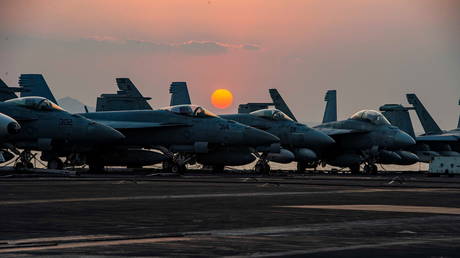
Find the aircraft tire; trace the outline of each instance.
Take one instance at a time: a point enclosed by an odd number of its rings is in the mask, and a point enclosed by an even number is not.
[[[25,168],[25,166],[23,162],[18,162],[14,165],[14,169],[19,170],[21,170]]]
[[[172,164],[170,168],[171,172],[175,174],[184,174],[186,171],[186,167],[185,165],[173,164]]]
[[[300,173],[301,173],[305,172],[306,168],[306,164],[303,162],[297,162],[297,171],[295,172]]]
[[[353,165],[349,167],[351,174],[358,174],[360,171],[360,165],[358,164],[354,165]]]
[[[89,168],[89,172],[94,173],[101,173],[105,172],[104,165],[100,163],[96,162],[92,163],[94,162],[88,164]]]
[[[47,166],[48,169],[62,169],[64,168],[64,164],[60,159],[56,158],[57,159],[50,159],[52,160],[48,161]]]
[[[212,172],[215,173],[222,173],[224,172],[225,166],[223,165],[213,165],[212,168]]]

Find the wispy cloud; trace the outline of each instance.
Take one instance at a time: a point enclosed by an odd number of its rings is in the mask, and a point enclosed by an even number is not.
[[[159,43],[151,41],[141,40],[124,40],[106,36],[90,36],[81,40],[88,44],[94,43],[98,45],[105,44],[117,47],[127,50],[131,49],[134,50],[153,51],[172,52],[180,52],[193,55],[212,55],[225,53],[232,50],[256,51],[260,50],[260,46],[253,44],[236,44],[204,40],[191,40],[183,42],[173,43]]]

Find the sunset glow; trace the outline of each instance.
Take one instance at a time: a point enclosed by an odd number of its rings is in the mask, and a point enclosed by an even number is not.
[[[232,104],[233,100],[233,96],[231,92],[229,90],[225,89],[219,89],[215,91],[214,91],[212,95],[211,96],[211,102],[213,106],[217,108],[224,109],[228,107]]]

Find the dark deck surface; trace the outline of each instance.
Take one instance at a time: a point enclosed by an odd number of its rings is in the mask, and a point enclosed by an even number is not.
[[[4,177],[0,179],[0,256],[60,256],[75,257],[89,255],[93,257],[134,256],[238,256],[379,257],[460,257],[460,178],[430,178],[420,175],[392,175],[368,177],[336,176],[290,176],[254,177],[243,175],[198,175],[193,174],[181,177],[156,175],[144,176],[138,174],[124,175],[120,174],[72,177]]]

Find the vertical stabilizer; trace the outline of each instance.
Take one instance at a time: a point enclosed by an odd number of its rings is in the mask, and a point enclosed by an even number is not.
[[[459,119],[457,127],[458,128],[460,129],[460,116],[459,114]],[[459,103],[458,103],[460,106],[460,100],[459,98]]]
[[[397,127],[405,132],[415,139],[415,135],[412,123],[408,109],[409,110],[414,108],[408,108],[398,104],[386,104],[382,106],[379,109],[385,117],[389,120],[392,125],[397,126]]]
[[[137,88],[132,82],[129,78],[116,78],[116,82],[119,89],[116,94],[101,94],[97,99],[96,108],[96,112],[105,111],[137,110],[152,110],[152,106],[146,101],[152,99],[149,97],[144,97]]]
[[[21,97],[34,96],[44,97],[57,104],[57,102],[55,98],[49,88],[42,74],[22,74],[19,78],[19,85],[25,90],[20,93]]]
[[[274,105],[276,109],[280,110],[288,116],[295,121],[297,121],[297,120],[287,105],[284,100],[279,93],[277,89],[269,89],[269,92],[272,99]]]
[[[171,106],[187,104],[191,104],[191,102],[186,82],[172,82],[170,86],[170,90],[169,91],[171,94],[170,104]]]
[[[337,105],[336,90],[328,90],[325,96],[326,106],[324,114],[322,123],[333,122],[337,121]]]
[[[418,117],[426,134],[438,134],[443,133],[443,132],[431,116],[418,98],[415,94],[406,94],[407,101],[413,106],[416,111]]]
[[[0,80],[0,101],[3,101],[11,99],[17,98],[17,95],[15,94],[13,89],[7,86],[5,82],[1,79]]]

